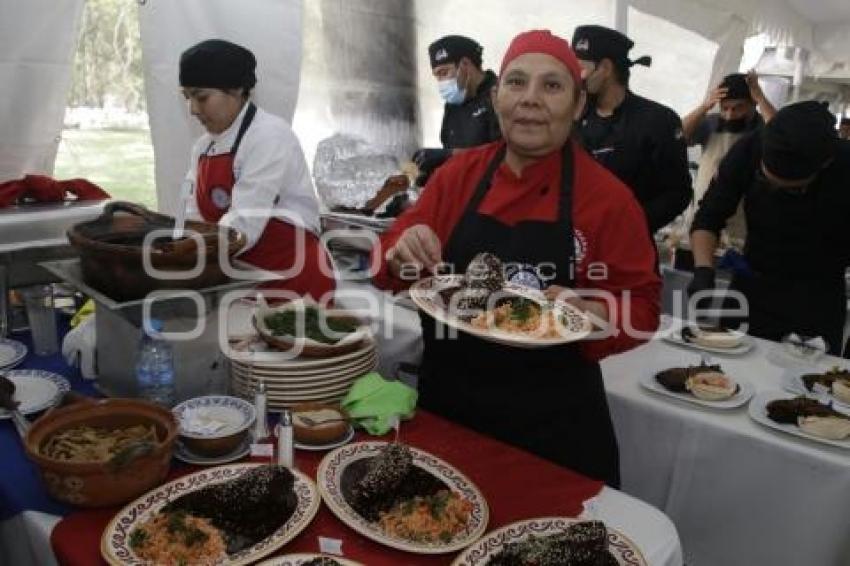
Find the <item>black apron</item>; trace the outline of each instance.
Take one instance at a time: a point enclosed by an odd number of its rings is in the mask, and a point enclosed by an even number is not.
[[[446,328],[437,329],[434,319],[421,313],[425,350],[419,385],[421,406],[453,421],[526,450],[614,487],[619,486],[619,462],[618,449],[598,363],[586,361],[575,344],[536,349],[513,348],[488,342],[462,332],[454,339],[437,338],[446,335]],[[463,270],[478,252],[491,252],[504,261],[535,265],[555,261],[556,273],[552,283],[566,287],[574,287],[574,248],[572,222],[573,161],[571,148],[568,143],[563,150],[559,216],[556,222],[523,221],[512,227],[477,211],[491,185],[492,176],[504,158],[504,147],[493,159],[444,249],[443,260]]]

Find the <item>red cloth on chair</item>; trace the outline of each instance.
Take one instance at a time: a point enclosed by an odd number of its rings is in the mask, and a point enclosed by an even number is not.
[[[402,422],[401,440],[438,456],[455,466],[477,485],[487,500],[491,512],[487,532],[518,520],[547,516],[575,516],[582,511],[584,501],[598,494],[602,484],[516,448],[480,434],[425,411],[418,410],[414,420]],[[449,565],[458,553],[434,556],[418,555],[395,550],[367,539],[349,528],[333,515],[323,503],[316,517],[304,531],[274,554],[318,552],[318,536],[340,539],[345,557],[372,566],[424,566]],[[57,524],[51,535],[51,546],[60,565],[83,566],[106,564],[100,556],[100,539],[104,529],[120,507],[100,510],[80,510],[69,515]],[[318,465],[324,453],[297,450],[296,466],[309,477],[315,479]],[[195,470],[183,468],[176,475]],[[360,433],[357,440],[370,440]],[[391,435],[382,440],[391,440]]]
[[[69,200],[69,195],[76,196],[76,200],[96,200],[109,199],[110,195],[94,184],[85,179],[78,178],[62,181],[58,181],[50,177],[41,175],[27,175],[22,179],[10,181],[0,184],[0,207],[6,207],[14,204],[23,198],[31,198],[39,202],[58,202]]]

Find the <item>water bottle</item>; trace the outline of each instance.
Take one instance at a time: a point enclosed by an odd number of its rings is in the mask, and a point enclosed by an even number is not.
[[[175,402],[174,368],[173,351],[170,344],[161,337],[163,326],[162,321],[155,319],[150,319],[144,327],[142,339],[140,343],[136,366],[137,385],[140,396],[167,407],[173,406]]]

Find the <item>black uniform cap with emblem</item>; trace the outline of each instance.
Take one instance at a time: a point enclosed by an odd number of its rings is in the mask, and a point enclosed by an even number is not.
[[[746,81],[746,75],[741,73],[733,73],[724,77],[720,85],[721,88],[726,88],[727,92],[724,98],[727,99],[744,99],[753,102],[749,86]]]
[[[181,87],[187,87],[229,89],[242,88],[249,90],[256,85],[256,59],[251,51],[239,45],[220,39],[210,39],[197,44],[184,51],[180,59],[179,79]]]
[[[837,141],[835,126],[835,118],[824,104],[816,101],[803,101],[783,107],[765,126],[762,133],[763,150],[762,160],[766,169],[771,173],[781,178],[791,180],[801,180],[811,177],[827,164],[833,157],[836,149]]]
[[[428,49],[430,61],[432,69],[443,64],[450,63],[455,64],[459,62],[461,58],[466,57],[477,67],[480,68],[482,64],[482,54],[483,50],[482,46],[475,41],[465,36],[453,35],[440,38],[429,45]]]
[[[572,39],[572,48],[580,60],[591,61],[597,63],[605,59],[609,59],[618,67],[626,69],[634,65],[650,66],[652,59],[648,56],[644,56],[632,61],[628,57],[629,50],[634,46],[634,42],[619,31],[602,26],[594,25],[585,25],[576,28]]]

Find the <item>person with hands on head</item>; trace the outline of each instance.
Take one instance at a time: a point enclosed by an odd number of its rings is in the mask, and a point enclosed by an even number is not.
[[[704,103],[683,118],[683,132],[689,146],[700,145],[702,150],[694,183],[693,199],[676,230],[677,240],[687,237],[696,210],[718,168],[721,161],[735,142],[749,132],[761,129],[775,114],[776,110],[766,97],[758,83],[758,78],[753,70],[747,74],[735,73],[726,76],[717,87],[709,93]],[[747,234],[743,209],[739,207],[738,211],[728,220],[725,229],[721,234],[724,247],[734,249],[736,254],[742,247]],[[690,269],[693,264],[692,255],[686,250],[677,250],[677,268]],[[718,112],[708,113],[716,107]]]
[[[691,294],[712,289],[715,283],[714,258],[721,229],[742,203],[748,229],[742,257],[743,264],[733,275],[730,288],[746,298],[747,316],[725,316],[724,325],[732,326],[746,321],[750,335],[778,341],[789,334],[824,337],[832,354],[840,354],[847,307],[845,272],[850,264],[850,232],[847,228],[850,208],[850,142],[837,139],[834,117],[824,105],[815,101],[804,101],[781,108],[762,130],[748,133],[733,146],[723,160],[698,209],[691,230],[691,242],[696,268],[694,278],[688,290]]]
[[[504,280],[537,288],[551,297],[566,300],[613,330],[598,339],[543,348],[522,349],[486,341],[461,331],[457,337],[439,330],[433,318],[421,313],[424,351],[418,385],[423,408],[615,486],[619,483],[618,451],[598,362],[609,355],[629,349],[649,338],[659,323],[660,280],[655,270],[656,256],[643,212],[629,189],[571,139],[573,122],[582,113],[581,67],[567,41],[543,29],[516,35],[504,56],[493,104],[505,139],[452,156],[430,179],[418,201],[383,234],[371,257],[377,286],[401,292],[417,279],[447,268],[461,274],[478,254],[486,251],[502,260]]]
[[[498,79],[492,70],[484,70],[482,57],[483,49],[477,42],[467,37],[456,35],[448,35],[437,40],[428,47],[429,58],[433,76],[437,83],[440,96],[445,102],[440,138],[443,148],[423,148],[416,151],[412,159],[420,171],[417,184],[423,187],[431,173],[455,152],[494,141],[501,137],[497,118],[492,106],[491,93]]]

